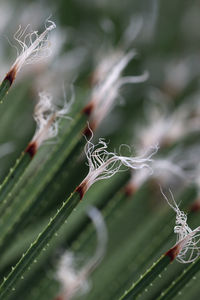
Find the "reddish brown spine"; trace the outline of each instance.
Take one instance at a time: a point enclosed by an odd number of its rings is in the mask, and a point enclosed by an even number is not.
[[[94,108],[94,104],[93,101],[91,101],[83,108],[82,112],[88,116],[90,116]]]
[[[80,197],[80,199],[81,201],[87,189],[87,186],[85,182],[83,182],[74,190],[79,193]]]
[[[129,197],[130,197],[135,193],[136,189],[137,188],[132,185],[134,184],[127,184],[125,187],[124,191],[126,196]]]
[[[35,155],[37,151],[37,147],[36,142],[31,142],[27,147],[25,151],[25,152],[29,154],[32,159]]]
[[[192,212],[199,212],[200,210],[200,201],[198,200],[196,201],[191,205],[190,210]]]
[[[87,138],[91,138],[92,134],[92,132],[94,132],[96,128],[96,126],[94,122],[90,122],[89,125],[87,125],[83,131],[83,133]]]
[[[176,258],[180,251],[180,245],[178,244],[176,245],[165,253],[165,256],[169,256],[170,258],[171,263],[175,258]]]
[[[63,296],[59,296],[54,299],[55,300],[63,300],[64,299]]]
[[[4,79],[5,82],[6,80],[10,82],[10,87],[15,79],[16,75],[16,68],[15,67],[11,69],[7,74]]]

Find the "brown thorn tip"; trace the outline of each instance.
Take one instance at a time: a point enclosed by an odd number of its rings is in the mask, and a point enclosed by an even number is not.
[[[83,182],[74,190],[79,193],[80,197],[80,199],[81,201],[86,191],[86,184],[87,183]]]
[[[177,244],[175,246],[168,250],[165,254],[165,256],[169,256],[170,258],[171,263],[177,256],[180,252],[180,246],[181,245]]]
[[[82,112],[88,116],[90,116],[94,108],[94,104],[93,101],[91,101],[83,108]]]
[[[192,204],[190,208],[190,211],[193,212],[199,212],[200,210],[200,201],[198,200]]]
[[[125,195],[128,197],[132,196],[136,191],[136,187],[134,186],[132,185],[134,184],[127,184],[124,189]]]
[[[7,74],[4,79],[5,82],[6,80],[10,82],[10,87],[15,79],[16,75],[16,69],[14,66]]]
[[[83,136],[84,134],[87,138],[91,138],[92,136],[92,132],[94,132],[96,128],[96,126],[94,122],[89,122],[89,126],[88,124],[83,131]]]
[[[31,142],[27,147],[25,151],[25,152],[29,154],[32,159],[35,155],[37,151],[37,147],[36,142]]]

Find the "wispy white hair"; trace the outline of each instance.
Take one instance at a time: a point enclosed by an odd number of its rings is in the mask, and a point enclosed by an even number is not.
[[[133,76],[121,77],[121,74],[130,61],[137,53],[133,51],[130,51],[126,54],[121,56],[121,58],[114,65],[111,63],[112,68],[108,71],[107,67],[104,71],[106,75],[104,80],[100,81],[94,88],[92,92],[92,96],[91,97],[94,108],[91,117],[91,121],[94,121],[97,126],[113,107],[114,101],[117,97],[119,93],[119,90],[123,85],[131,83],[139,83],[144,81],[148,78],[148,74],[146,71],[144,74],[137,76]]]
[[[15,41],[18,43],[19,47],[16,47],[18,56],[11,68],[11,70],[13,69],[17,73],[21,68],[24,64],[31,64],[36,62],[50,55],[51,51],[50,52],[49,32],[56,28],[56,26],[54,22],[49,20],[48,19],[45,26],[47,28],[40,34],[38,34],[38,31],[34,31],[28,32],[29,25],[24,29],[22,29],[20,25],[14,36]]]
[[[174,233],[177,234],[177,241],[175,246],[177,247],[177,254],[176,258],[179,262],[184,263],[190,263],[196,260],[200,255],[200,226],[193,230],[188,226],[187,221],[187,216],[184,212],[180,210],[177,204],[174,199],[172,192],[170,191],[171,196],[172,200],[172,204],[170,202],[166,196],[161,189],[161,192],[164,197],[171,208],[175,211],[176,215],[176,224],[174,228]]]
[[[85,187],[85,190],[88,190],[90,186],[94,183],[99,180],[110,178],[120,170],[122,166],[132,169],[141,169],[145,167],[149,169],[149,164],[152,160],[152,156],[156,153],[158,149],[157,145],[151,148],[146,152],[142,155],[137,157],[131,157],[119,155],[113,152],[107,152],[107,145],[104,139],[99,139],[99,144],[95,145],[89,140],[85,147],[85,152],[87,159],[89,170],[88,174],[82,183]]]
[[[61,118],[70,118],[65,115],[69,112],[69,111],[74,100],[74,94],[73,94],[71,99],[68,103],[65,98],[65,101],[64,106],[60,109],[57,108],[53,103],[53,98],[51,94],[45,91],[39,93],[39,100],[35,108],[34,114],[34,118],[37,124],[37,128],[35,133],[32,139],[32,142],[36,142],[38,148],[45,140],[55,137],[58,133],[58,120]]]

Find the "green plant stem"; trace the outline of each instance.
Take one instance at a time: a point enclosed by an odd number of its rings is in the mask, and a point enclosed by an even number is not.
[[[0,87],[0,103],[4,102],[3,101],[3,99],[8,92],[9,89],[11,85],[10,81],[8,79],[4,79],[1,84]]]
[[[161,294],[157,299],[158,300],[165,300],[169,299],[170,300],[174,298],[177,294],[177,293],[181,291],[184,287],[195,275],[200,269],[200,258],[198,258],[195,262],[190,264],[188,268],[186,268],[183,272],[176,280],[172,282],[170,286],[163,292]]]
[[[9,173],[3,182],[0,187],[0,216],[1,216],[4,214],[5,210],[9,205],[9,201],[10,202],[12,198],[7,196],[11,193],[11,191],[18,181],[21,176],[24,172],[27,167],[31,161],[32,159],[28,152],[22,152],[21,156],[18,158],[13,168],[10,169]]]
[[[77,241],[83,233],[90,237],[90,230],[87,229],[92,229],[92,237],[94,232],[94,230],[90,219],[86,216],[84,211],[84,216],[79,214],[75,214],[71,215],[70,216],[67,221],[68,223],[66,227],[67,228],[63,228],[63,233],[59,232],[59,237],[62,241],[64,237],[64,247],[70,247],[73,243]],[[92,204],[96,205],[99,209],[103,209],[103,215],[105,210],[107,211],[107,207],[110,206],[110,202],[116,202],[116,197],[112,196],[129,180],[130,176],[129,171],[124,173],[119,173],[117,177],[114,181],[112,179],[113,185],[107,183],[103,191],[102,191],[100,199],[95,199],[96,201],[91,196]],[[58,247],[58,243],[61,244],[56,239],[57,243],[51,243],[50,247],[43,258],[43,261],[40,256],[40,267],[42,266],[46,271],[46,273],[53,272],[51,265],[46,263],[49,258],[49,255],[55,250],[55,246]],[[55,278],[53,277],[46,276],[46,279],[44,273],[43,277],[44,281],[44,285],[55,286],[54,295],[58,292],[57,286],[55,283]],[[30,285],[30,292],[32,289],[37,289],[38,284],[42,285],[42,279],[33,286],[32,279],[32,275],[26,283]],[[15,293],[12,297],[20,297],[21,289],[17,289],[17,294]],[[88,205],[83,202],[79,204],[82,208]],[[117,205],[117,203],[113,203],[112,208]],[[88,196],[86,202],[88,202]],[[70,218],[72,222],[70,222]],[[31,272],[32,274],[32,267]],[[63,238],[60,237],[63,236]]]
[[[118,206],[117,205],[122,202],[125,201],[125,197],[124,194],[121,194],[120,190],[128,180],[130,178],[130,174],[131,173],[127,172],[123,174],[121,174],[121,175],[117,181],[112,185],[110,187],[104,194],[102,191],[102,195],[99,200],[98,198],[97,200],[92,202],[92,205],[94,205],[101,211],[105,218],[105,213],[107,213],[107,208],[109,208],[111,204],[112,203],[113,203],[112,207]],[[73,223],[73,227],[69,229],[71,231],[67,234],[67,238],[65,240],[66,244],[70,247],[72,246],[73,242],[77,240],[81,233],[83,233],[89,224],[91,224],[91,220],[84,214],[84,216],[82,217],[78,215],[77,221]]]
[[[124,286],[128,286],[133,282],[135,277],[140,275],[141,273],[140,269],[144,269],[145,265],[152,263],[152,259],[165,251],[170,245],[168,241],[170,241],[170,237],[173,236],[172,231],[174,224],[174,214],[172,211],[164,209],[164,210],[157,213],[155,218],[147,225],[147,223],[144,223],[137,235],[133,239],[133,247],[131,247],[131,243],[129,240],[128,252],[126,253],[126,257],[129,258],[122,266],[118,271],[115,276],[121,280],[116,279],[116,282],[118,282],[118,291],[119,289],[118,295],[124,292]],[[180,196],[181,201],[181,207],[187,208],[185,207],[196,197],[197,193],[195,186],[191,186],[185,190]],[[146,247],[146,245],[151,245],[151,247]],[[114,297],[112,294],[111,298]],[[151,218],[153,216],[148,216]],[[120,254],[117,255],[120,256]]]
[[[74,122],[73,122],[71,130],[68,131],[57,146],[54,151],[49,158],[34,177],[32,179],[28,185],[26,182],[24,189],[19,192],[16,187],[12,193],[12,202],[1,219],[1,224],[0,228],[1,232],[0,242],[1,246],[3,241],[11,231],[11,230],[15,230],[14,226],[19,220],[23,214],[34,202],[48,183],[57,171],[62,164],[64,160],[68,159],[69,161],[73,155],[73,150],[75,146],[79,143],[81,139],[85,139],[82,135],[82,131],[85,127],[87,117],[83,114],[79,114]]]
[[[135,299],[136,299],[139,294],[159,275],[169,264],[171,261],[169,256],[163,255],[162,255],[159,260],[155,263],[140,277],[137,282],[133,284],[129,290],[125,292],[125,293],[120,299],[120,300]]]
[[[81,169],[78,177],[75,169],[74,171],[74,165],[76,161],[77,156],[81,153],[85,144],[85,140],[83,137],[77,144],[74,149],[70,156],[70,161],[68,157],[65,161],[64,161],[59,169],[55,174],[51,180],[45,187],[39,195],[38,194],[37,201],[29,208],[30,214],[30,218],[26,219],[27,220],[22,220],[22,226],[33,222],[33,218],[36,216],[43,216],[48,211],[53,209],[57,209],[60,205],[66,198],[66,189],[70,194],[74,189],[83,179],[87,174],[87,168],[84,160],[81,164]],[[55,198],[57,200],[55,203]]]
[[[156,282],[156,289],[151,287],[151,288],[149,291],[153,289],[154,290],[151,296],[150,297],[148,292],[148,300],[154,300],[162,294],[162,292],[166,290],[170,285],[172,281],[176,281],[177,278],[182,274],[183,270],[187,268],[187,265],[176,262],[178,263],[172,264],[174,265],[169,268],[166,273],[165,271],[165,276],[159,277]],[[199,221],[198,219],[199,215],[198,213],[195,217],[193,214],[189,214],[188,217],[188,223],[190,224],[191,228],[194,228],[198,226],[199,225]],[[187,298],[186,296],[186,299],[190,299],[189,297]],[[184,297],[185,295],[185,290],[184,292]]]
[[[42,250],[45,251],[45,247],[48,247],[48,244],[55,235],[56,237],[56,232],[58,231],[72,211],[80,201],[80,197],[79,193],[75,191],[70,196],[63,204],[62,206],[55,216],[51,219],[49,223],[43,231],[31,245],[27,252],[23,255],[19,261],[9,274],[7,278],[6,277],[0,287],[0,298],[5,299],[10,293],[16,283],[24,274],[33,262],[36,262]]]

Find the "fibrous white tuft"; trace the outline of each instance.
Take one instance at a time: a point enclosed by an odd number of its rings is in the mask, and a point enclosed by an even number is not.
[[[101,57],[98,56],[98,58],[97,65],[92,75],[92,84],[99,84],[104,81],[112,69],[122,57],[123,56],[123,52],[118,50],[119,51],[113,51],[113,50],[110,52],[106,54],[108,55]]]
[[[58,132],[58,123],[57,119],[62,117],[67,118],[66,115],[69,111],[72,103],[73,101],[73,95],[72,98],[68,103],[66,100],[64,106],[60,109],[57,108],[52,102],[52,95],[44,91],[39,93],[39,101],[37,104],[35,108],[34,114],[34,118],[37,124],[37,128],[35,133],[32,139],[32,142],[36,142],[37,148],[42,144],[42,142],[46,140],[54,137],[57,136]]]
[[[130,157],[119,155],[113,152],[108,152],[106,143],[103,139],[99,139],[99,144],[95,145],[89,140],[85,147],[85,151],[89,167],[89,171],[88,174],[82,183],[85,187],[85,191],[89,189],[92,184],[99,180],[106,179],[111,177],[119,171],[122,165],[128,168],[135,169],[149,168],[149,163],[152,161],[151,156],[157,152],[158,148],[157,146],[152,147],[149,151],[140,156],[136,157]]]
[[[151,177],[153,177],[162,186],[168,186],[172,183],[176,183],[177,185],[177,181],[181,180],[181,182],[188,182],[190,178],[190,173],[183,168],[185,167],[179,163],[181,162],[179,162],[172,157],[169,156],[165,158],[159,158],[155,157],[149,164],[150,169],[144,168],[135,172],[133,170],[132,175],[129,184],[129,186],[135,187],[133,188],[136,189],[140,188],[143,183]]]
[[[109,69],[104,67],[103,73],[106,74],[105,79],[101,80],[94,88],[92,94],[92,103],[94,107],[91,117],[91,121],[97,126],[108,113],[111,109],[113,105],[114,101],[117,97],[119,93],[119,89],[125,84],[134,83],[139,83],[144,81],[148,78],[148,74],[146,71],[144,74],[137,76],[133,76],[121,77],[121,74],[130,61],[136,54],[134,51],[129,51],[126,55],[122,55],[117,63],[112,63],[116,61],[114,60],[110,64],[111,68]],[[98,74],[98,78],[102,78],[102,74]]]
[[[15,70],[15,73],[17,73],[25,63],[30,64],[34,63],[38,61],[42,58],[47,57],[50,55],[51,51],[50,52],[49,32],[56,28],[56,27],[55,23],[49,20],[48,19],[46,24],[50,24],[49,25],[45,25],[46,29],[40,34],[38,34],[38,31],[27,32],[30,25],[29,25],[24,29],[22,29],[20,25],[19,28],[15,34],[14,37],[15,41],[16,40],[20,47],[20,49],[19,50],[16,46],[18,56],[11,68],[11,70]]]
[[[167,202],[170,206],[176,213],[176,224],[174,228],[174,233],[177,234],[177,240],[176,244],[177,254],[176,258],[179,262],[184,263],[190,263],[196,260],[200,255],[200,226],[193,230],[188,226],[187,221],[187,217],[185,213],[179,209],[178,205],[177,204],[174,199],[172,192],[170,191],[171,196],[173,203],[174,204],[171,204],[165,194],[164,194],[161,189],[162,196],[163,195]]]
[[[200,112],[198,101],[189,99],[189,101],[177,108],[175,112],[171,113],[167,112],[162,106],[162,110],[154,106],[147,106],[146,113],[146,117],[148,121],[148,128],[146,125],[142,128],[138,126],[137,130],[138,134],[138,138],[140,145],[142,149],[157,142],[161,146],[171,144],[184,137],[199,130],[200,126],[199,118]],[[184,125],[187,124],[187,126]]]

